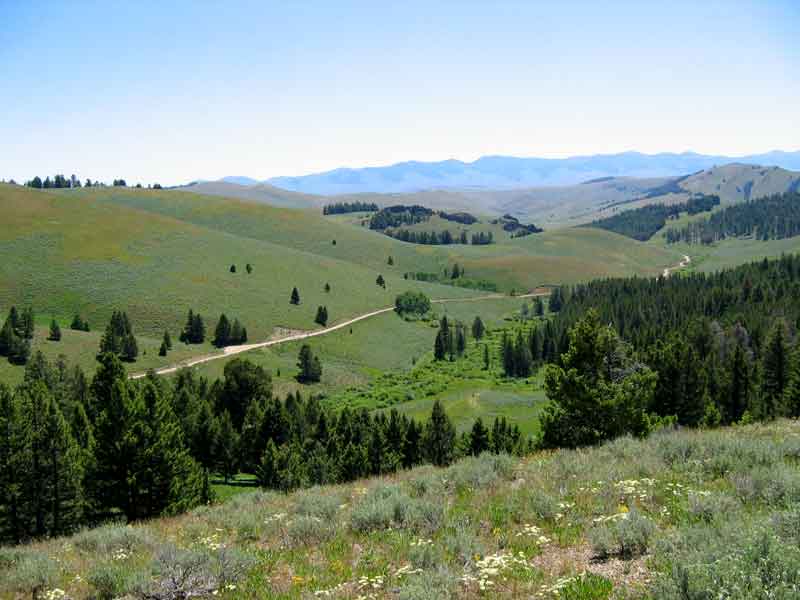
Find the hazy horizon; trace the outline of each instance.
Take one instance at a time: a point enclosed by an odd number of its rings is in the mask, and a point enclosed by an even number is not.
[[[238,175],[262,180],[277,176],[297,176],[339,168],[380,166],[409,161],[473,160],[486,155],[555,158],[634,151],[650,154],[665,152],[742,156],[778,150],[796,151],[800,117],[798,108],[800,44],[795,32],[800,6],[790,1],[765,2],[675,3],[663,8],[619,1],[608,7],[577,1],[558,6],[505,3],[489,6],[445,2],[432,6],[419,2],[387,7],[363,3],[286,5],[239,2],[221,8],[189,2],[97,5],[89,2],[24,4],[0,0],[7,25],[0,35],[0,59],[5,75],[0,84],[8,103],[0,117],[0,178],[20,180],[59,172],[108,181],[117,178],[168,185]]]

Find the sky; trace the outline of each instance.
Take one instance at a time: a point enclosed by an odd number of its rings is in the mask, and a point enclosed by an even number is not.
[[[107,181],[120,177],[130,182],[174,184],[241,174],[260,179],[281,175],[299,175],[345,166],[375,166],[410,160],[475,159],[483,155],[559,157],[633,150],[644,152],[687,151],[734,156],[777,150],[800,150],[800,4],[797,0],[741,2],[584,2],[486,1],[320,2],[154,1],[0,1],[0,178],[21,180],[58,172]]]

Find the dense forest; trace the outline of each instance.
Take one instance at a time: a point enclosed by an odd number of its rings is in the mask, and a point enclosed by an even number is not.
[[[418,223],[428,221],[435,212],[431,209],[417,205],[412,206],[398,205],[383,208],[372,216],[369,222],[370,229],[377,230],[384,230],[388,228],[412,225]]]
[[[386,229],[385,234],[395,239],[409,243],[431,245],[469,244],[476,245],[486,245],[494,243],[494,238],[492,232],[477,232],[470,235],[464,230],[454,235],[449,230],[425,232],[427,231],[413,231],[401,228],[399,229]]]
[[[0,542],[19,542],[30,538],[67,533],[84,525],[122,518],[128,521],[183,511],[211,499],[210,473],[217,473],[226,480],[242,470],[256,474],[260,486],[285,490],[316,484],[334,483],[393,471],[427,462],[442,466],[467,453],[523,451],[520,431],[500,417],[489,427],[478,421],[470,433],[459,435],[439,404],[435,403],[430,419],[419,423],[394,411],[371,415],[366,410],[333,412],[322,408],[317,398],[304,398],[298,393],[279,399],[273,395],[270,373],[244,359],[234,359],[226,365],[222,379],[211,382],[186,369],[170,380],[150,375],[141,380],[130,380],[120,359],[113,352],[100,355],[98,370],[90,382],[78,367],[71,368],[62,361],[52,364],[36,352],[25,368],[24,382],[13,392],[0,382]]]
[[[731,237],[753,237],[760,240],[781,239],[800,235],[800,191],[786,193],[753,200],[727,207],[704,220],[693,222],[682,228],[672,228],[667,230],[664,235],[668,243],[682,242],[692,244],[710,244]]]
[[[379,209],[378,204],[356,201],[352,202],[341,202],[327,205],[323,207],[323,215],[343,214],[357,212],[369,212],[378,211]]]
[[[527,336],[532,364],[551,363],[558,374],[546,387],[550,400],[580,401],[582,388],[590,395],[631,400],[629,392],[636,389],[645,405],[635,427],[602,431],[603,424],[626,422],[621,417],[615,421],[613,406],[585,404],[577,413],[581,418],[565,419],[552,426],[543,420],[544,445],[582,445],[624,433],[640,433],[647,429],[644,418],[675,417],[679,424],[692,426],[726,424],[751,419],[768,419],[783,415],[800,417],[800,346],[797,341],[800,324],[800,256],[784,256],[779,259],[758,262],[717,273],[653,279],[607,279],[559,289],[555,305],[551,296],[550,309],[557,312],[554,318],[529,328]],[[585,378],[569,385],[570,373]],[[608,421],[596,418],[598,414],[610,414]]]
[[[680,213],[687,213],[693,215],[710,210],[720,204],[719,196],[698,196],[690,199],[687,202],[669,205],[661,204],[653,204],[634,209],[624,211],[609,217],[593,221],[585,226],[608,230],[641,241],[647,241],[665,225],[668,219],[673,219],[678,217]]]

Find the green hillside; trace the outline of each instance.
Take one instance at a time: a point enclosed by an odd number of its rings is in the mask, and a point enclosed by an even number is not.
[[[68,537],[0,550],[0,598],[15,598],[166,597],[167,590],[232,599],[273,598],[551,598],[562,600],[604,600],[623,596],[677,600],[683,598],[793,598],[800,583],[797,504],[800,475],[795,457],[800,429],[795,421],[786,421],[709,431],[665,431],[644,441],[622,438],[597,448],[540,453],[523,459],[488,454],[463,460],[447,468],[421,467],[392,476],[286,494],[256,491],[243,493],[220,505],[200,507],[185,515],[130,525],[109,525]]]

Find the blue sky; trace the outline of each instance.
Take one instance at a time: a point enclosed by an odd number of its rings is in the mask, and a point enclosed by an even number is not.
[[[171,184],[226,175],[270,176],[303,174],[343,166],[381,165],[404,160],[474,159],[487,154],[554,157],[633,150],[648,152],[689,150],[733,155],[800,148],[800,2],[470,2],[252,2],[158,1],[36,2],[0,0],[0,177],[22,179],[58,171],[85,177]]]

